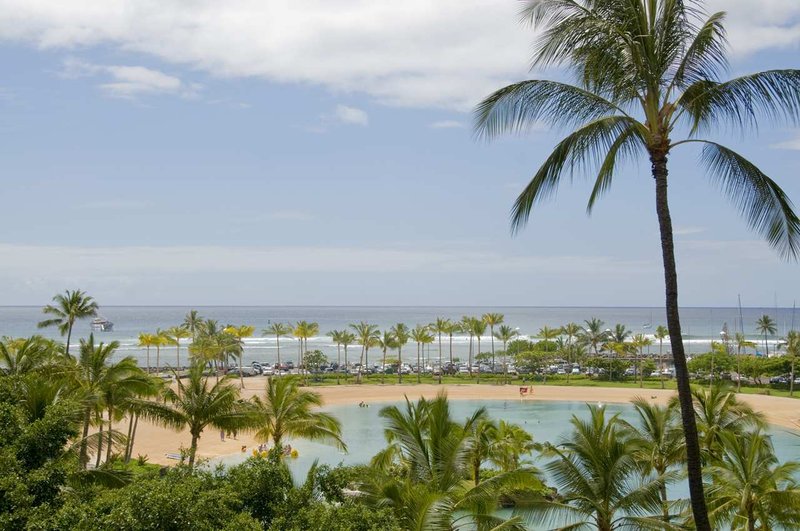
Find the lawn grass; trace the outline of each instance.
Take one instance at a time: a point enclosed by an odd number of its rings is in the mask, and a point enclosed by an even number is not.
[[[592,378],[582,375],[571,375],[568,383],[566,375],[548,375],[546,379],[539,375],[533,376],[515,376],[509,375],[508,385],[514,386],[531,385],[547,385],[579,387],[628,388],[640,388],[640,382],[632,377],[621,380],[610,380]],[[459,375],[449,376],[442,376],[441,383],[449,385],[470,384],[493,385],[504,385],[504,379],[503,375],[483,375],[470,377],[466,375]],[[336,375],[328,374],[314,377],[309,376],[308,380],[309,386],[322,386],[351,385],[356,383],[356,376],[350,375],[346,378],[340,374],[338,385]],[[789,397],[789,390],[768,384],[761,386],[742,385],[740,393],[745,394],[759,394],[780,397]],[[662,389],[662,383],[659,378],[645,378],[641,389]],[[363,385],[381,385],[381,375],[371,375],[362,375]],[[419,383],[437,385],[440,378],[429,375],[422,375]],[[413,385],[418,384],[417,375],[403,375],[402,385]],[[398,378],[396,374],[384,376],[385,385],[398,385]],[[664,379],[664,389],[677,390],[676,383],[674,379]],[[800,398],[800,389],[797,389],[792,398]],[[726,382],[734,391],[736,383]],[[695,385],[705,385],[701,382],[695,382]]]

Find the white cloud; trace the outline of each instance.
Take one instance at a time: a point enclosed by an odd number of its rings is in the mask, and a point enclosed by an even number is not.
[[[368,116],[366,112],[360,109],[343,105],[337,105],[335,112],[335,116],[338,121],[345,124],[350,124],[363,126],[367,126],[369,122]]]
[[[800,151],[800,134],[793,138],[770,146],[776,149],[795,150]]]
[[[487,272],[548,272],[584,274],[610,273],[623,271],[638,272],[658,266],[650,262],[618,259],[604,256],[560,256],[506,255],[490,249],[467,249],[447,246],[423,249],[401,246],[388,247],[282,246],[260,247],[232,246],[125,246],[116,247],[48,246],[0,244],[0,260],[3,264],[2,273],[33,277],[77,278],[81,275],[92,276],[183,273],[356,272],[394,273],[401,272],[433,272],[438,273]]]
[[[0,33],[1,39],[31,43],[41,48],[69,50],[106,44],[123,51],[148,54],[162,61],[183,65],[223,77],[257,77],[276,82],[320,85],[341,93],[361,92],[393,105],[467,110],[493,89],[526,75],[533,33],[518,22],[519,2],[512,0],[406,0],[402,2],[351,0],[197,0],[190,2],[175,0],[0,0]],[[800,44],[800,3],[796,0],[709,0],[708,11],[725,10],[729,12],[727,24],[734,54],[746,54],[769,48],[792,48]],[[139,88],[111,86],[108,90],[126,93]]]
[[[186,83],[177,77],[169,75],[160,71],[140,66],[114,65],[101,65],[89,63],[73,57],[69,57],[64,61],[61,75],[68,78],[91,77],[103,75],[107,76],[108,80],[99,84],[99,88],[110,96],[127,99],[132,99],[142,95],[165,94],[171,94],[189,98],[197,96],[201,86],[195,83]]]
[[[454,120],[444,120],[440,121],[434,122],[429,125],[430,128],[439,129],[462,128],[466,126],[463,122]]]

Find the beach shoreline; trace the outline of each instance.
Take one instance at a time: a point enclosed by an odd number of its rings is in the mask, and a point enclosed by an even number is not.
[[[594,403],[627,403],[638,395],[659,404],[664,404],[677,393],[673,390],[627,388],[559,386],[553,385],[533,385],[533,392],[521,397],[519,385],[474,384],[394,384],[348,384],[310,388],[322,396],[325,406],[366,403],[375,405],[403,401],[407,396],[412,402],[421,397],[431,398],[444,389],[449,398],[455,400],[484,400],[561,401]],[[188,431],[176,432],[140,419],[133,452],[134,459],[139,455],[147,455],[149,463],[164,465],[173,465],[177,462],[166,454],[179,454],[181,447],[188,448],[190,443]],[[749,395],[739,394],[738,398],[764,414],[770,424],[777,427],[792,429],[800,429],[800,412],[795,399],[762,395]],[[238,433],[234,439],[230,435],[223,440],[218,430],[207,430],[201,435],[197,455],[200,459],[210,459],[235,454],[243,450],[249,454],[259,443],[251,432]],[[264,393],[267,377],[253,377],[245,380],[245,387],[241,396],[246,399]],[[124,421],[115,427],[124,432],[128,427]]]

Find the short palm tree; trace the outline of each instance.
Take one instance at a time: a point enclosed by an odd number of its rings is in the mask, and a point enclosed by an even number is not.
[[[406,324],[399,323],[390,328],[390,332],[393,339],[393,343],[398,352],[398,383],[402,383],[402,347],[410,340],[410,331]]]
[[[252,337],[255,332],[255,327],[250,325],[241,325],[239,326],[229,326],[225,328],[225,332],[236,338],[239,346],[237,350],[238,356],[239,377],[240,381],[240,388],[244,390],[243,371],[242,365],[244,350],[244,339],[248,337]]]
[[[0,340],[0,365],[7,375],[21,375],[37,371],[43,368],[54,359],[59,350],[53,341],[35,335],[18,341],[7,337]]]
[[[372,459],[373,475],[366,477],[359,490],[365,493],[365,501],[374,505],[392,508],[400,519],[404,529],[427,529],[444,531],[463,528],[478,529],[524,529],[518,516],[505,521],[495,514],[503,489],[522,488],[540,485],[534,469],[525,467],[498,474],[476,486],[464,480],[470,477],[470,452],[473,429],[479,422],[487,420],[484,408],[477,410],[461,424],[452,418],[448,401],[444,392],[433,399],[422,398],[415,403],[407,400],[404,406],[387,406],[379,412],[386,424],[385,433],[389,446]]]
[[[341,423],[329,413],[314,411],[323,404],[321,396],[315,392],[302,389],[296,379],[292,377],[268,379],[264,398],[254,397],[256,438],[264,442],[271,441],[276,449],[282,449],[285,438],[303,439],[331,444],[344,451],[348,450],[341,436]]]
[[[636,409],[637,418],[635,423],[620,421],[633,446],[633,450],[644,474],[648,475],[653,474],[658,477],[667,478],[667,472],[682,464],[685,459],[685,453],[683,439],[679,422],[680,413],[677,402],[671,402],[665,406],[650,403],[643,398],[638,397],[631,401]],[[659,486],[663,516],[666,522],[670,520],[669,503],[667,495],[667,482],[665,481]]]
[[[574,344],[581,331],[580,327],[577,323],[571,322],[561,326],[560,333],[567,337],[568,355],[568,362],[571,363],[574,361]],[[567,372],[567,381],[569,384],[570,378],[571,370]]]
[[[57,294],[52,299],[55,304],[45,306],[41,312],[55,317],[39,322],[37,326],[41,328],[56,326],[62,336],[66,336],[65,353],[69,354],[70,343],[73,327],[76,320],[92,317],[96,316],[99,307],[93,298],[82,291],[78,290],[71,291],[67,290],[64,294]]]
[[[722,458],[707,468],[711,482],[707,487],[711,519],[716,528],[743,530],[796,529],[800,527],[800,486],[797,479],[800,469],[800,463],[793,461],[779,464],[770,437],[759,430],[742,434],[722,433]]]
[[[281,366],[280,349],[280,338],[282,337],[289,336],[292,332],[291,326],[284,323],[276,322],[271,324],[262,331],[262,335],[270,335],[275,336],[276,340],[277,358],[277,368],[279,371]]]
[[[199,314],[197,310],[190,310],[186,315],[183,322],[182,326],[186,328],[189,332],[193,340],[195,340],[199,332],[203,327],[205,321]]]
[[[754,228],[784,255],[795,257],[800,249],[800,223],[788,198],[778,185],[743,156],[718,143],[699,137],[721,123],[746,132],[762,117],[797,123],[800,112],[800,70],[770,70],[723,81],[719,79],[727,68],[724,12],[707,15],[700,0],[529,0],[523,14],[538,33],[532,67],[565,66],[573,71],[577,85],[547,80],[524,81],[502,88],[484,100],[475,111],[478,131],[488,137],[523,130],[542,122],[559,127],[578,127],[557,145],[516,201],[511,222],[516,230],[524,227],[534,206],[554,193],[563,176],[588,167],[598,168],[587,208],[588,212],[609,188],[623,160],[643,155],[649,160],[654,181],[666,291],[667,324],[670,335],[687,444],[689,481],[695,523],[701,531],[709,529],[705,507],[700,459],[678,309],[678,291],[672,224],[668,201],[668,158],[678,146],[701,146],[701,161],[714,181],[728,195]],[[671,136],[687,131],[687,137],[676,141]]]
[[[160,348],[169,344],[169,340],[164,331],[158,328],[153,336],[154,345],[156,348],[156,374],[159,374],[161,370],[160,357]]]
[[[764,415],[736,398],[736,394],[721,386],[715,386],[710,389],[697,388],[693,389],[693,402],[699,433],[700,448],[704,455],[706,461],[711,461],[719,457],[722,445],[722,434],[727,433],[741,434],[756,428],[762,428],[766,426]]]
[[[357,383],[361,384],[362,376],[362,369],[369,366],[368,352],[370,347],[374,346],[379,334],[379,326],[362,321],[358,323],[350,324],[350,328],[354,331],[357,342],[362,346],[359,367],[357,374]]]
[[[775,322],[769,315],[764,314],[757,320],[756,325],[758,332],[764,335],[764,342],[765,354],[768,358],[769,355],[768,344],[768,335],[772,335],[776,333],[777,329]]]
[[[347,380],[349,373],[348,350],[349,346],[355,344],[357,340],[357,336],[353,333],[347,330],[343,330],[340,339],[342,343],[344,349],[345,373],[345,379]]]
[[[642,477],[633,442],[625,436],[624,427],[615,414],[607,418],[604,406],[588,406],[590,413],[589,419],[582,420],[573,415],[571,422],[573,431],[557,446],[549,446],[546,451],[557,458],[545,465],[558,490],[557,498],[533,505],[531,512],[531,523],[549,525],[560,520],[565,529],[593,528],[602,531],[628,527],[635,529],[658,526],[663,523],[655,516],[661,509],[660,486],[668,479],[663,476]]]
[[[494,332],[495,326],[503,325],[504,319],[504,314],[498,313],[484,313],[481,318],[485,324],[489,327],[491,340],[492,365],[493,371],[495,364],[495,351],[494,338],[495,340]]]
[[[584,321],[585,325],[579,334],[579,339],[581,343],[592,348],[592,349],[596,358],[599,354],[599,346],[607,340],[607,335],[603,328],[604,322],[596,318],[592,318],[589,320]]]
[[[523,465],[522,457],[531,453],[534,449],[533,437],[524,429],[519,425],[501,420],[497,424],[497,428],[494,434],[493,447],[490,457],[491,462],[503,472],[507,472],[515,470],[519,468]]]
[[[139,333],[138,338],[138,346],[146,348],[146,366],[148,374],[151,372],[150,353],[150,348],[155,346],[158,339],[154,334],[144,333]]]
[[[188,428],[191,438],[188,460],[189,469],[193,468],[195,462],[199,439],[206,428],[211,427],[223,430],[236,430],[249,428],[256,424],[252,406],[239,401],[239,390],[231,384],[228,377],[223,377],[212,385],[204,374],[204,364],[194,362],[188,370],[187,378],[177,380],[178,392],[168,387],[164,393],[165,403],[141,400],[136,402],[137,410],[142,417],[177,431]]]
[[[514,339],[518,334],[517,330],[507,325],[500,325],[497,332],[495,332],[494,337],[501,341],[503,345],[503,359],[504,383],[508,383],[508,359],[507,350],[508,342]]]

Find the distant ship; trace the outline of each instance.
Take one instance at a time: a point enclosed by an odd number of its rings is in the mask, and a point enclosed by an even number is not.
[[[93,320],[91,324],[92,330],[104,332],[108,332],[113,331],[114,323],[103,317],[98,317]]]

